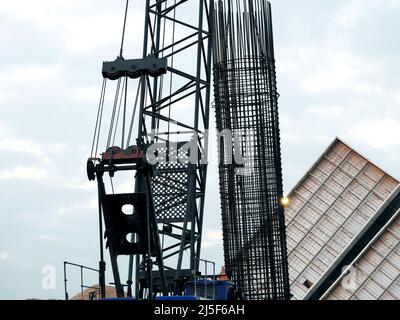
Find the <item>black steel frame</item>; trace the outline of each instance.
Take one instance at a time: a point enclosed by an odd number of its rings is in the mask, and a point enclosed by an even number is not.
[[[97,288],[97,287],[86,286],[84,283],[84,270],[95,272],[100,274],[100,270],[73,263],[66,261],[64,261],[64,288],[65,300],[69,300],[68,288],[67,269],[67,265],[81,269],[80,270],[80,281],[81,295],[83,300],[83,290],[86,289],[92,289],[96,291],[99,291],[101,297],[105,299],[105,292],[101,285]]]
[[[128,295],[132,295],[131,287],[136,273],[135,290],[138,299],[153,299],[156,294],[182,294],[184,280],[198,273],[201,245],[207,174],[207,150],[210,109],[212,40],[214,2],[209,0],[190,1],[186,0],[146,0],[143,54],[143,59],[125,60],[121,55],[116,61],[104,63],[103,70],[104,81],[91,157],[88,162],[88,176],[91,181],[97,178],[99,197],[99,214],[104,220],[107,245],[109,249],[115,285],[119,297],[123,297],[124,293],[120,275],[118,257],[121,253],[116,242],[122,234],[116,235],[115,217],[120,212],[112,212],[109,200],[122,195],[107,194],[103,175],[107,173],[112,177],[119,171],[131,171],[135,173],[135,194],[125,195],[127,200],[137,194],[145,194],[145,222],[147,238],[147,252],[136,252],[133,248],[129,256]],[[151,165],[144,158],[130,165],[118,163],[107,163],[93,156],[93,146],[98,147],[106,86],[107,80],[118,80],[117,97],[122,83],[121,104],[124,100],[124,108],[122,126],[122,149],[126,149],[124,138],[128,136],[128,145],[131,137],[132,124],[128,135],[126,135],[125,118],[127,103],[127,88],[128,78],[139,78],[138,91],[138,124],[137,147],[145,153],[155,145],[157,152],[166,152],[168,161]],[[176,149],[189,142],[195,147],[182,153],[195,161],[189,162],[170,161],[173,152],[180,154]],[[192,115],[192,121],[179,119],[179,105],[185,101],[185,119]],[[113,114],[107,148],[109,148],[115,119]],[[101,250],[101,279],[105,271],[103,254]],[[173,39],[166,39],[165,34],[167,29],[173,31]],[[185,13],[189,12],[195,19],[187,19]],[[101,238],[103,225],[100,219]],[[131,241],[138,241],[135,234]],[[176,131],[171,130],[172,125],[176,127]],[[116,98],[115,107],[120,99]],[[182,66],[182,61],[186,61],[186,65]],[[101,249],[104,244],[100,241]],[[167,90],[165,83],[169,84]]]
[[[243,155],[253,160],[244,167],[248,174],[238,174],[238,169],[243,169],[243,165],[234,163],[226,163],[227,156],[232,150],[227,150],[227,144],[219,142],[219,168],[224,250],[226,269],[231,278],[242,289],[244,298],[249,300],[290,299],[285,225],[284,208],[279,202],[283,195],[280,142],[275,65],[271,11],[270,2],[263,0],[219,0],[215,15],[214,52],[214,88],[217,130],[231,130],[235,140],[235,133],[246,134],[240,137]]]
[[[158,223],[163,223],[163,228],[159,231],[162,236],[168,238],[165,242],[170,244],[162,249],[162,261],[167,264],[164,267],[155,262],[161,274],[162,269],[173,271],[175,284],[173,288],[169,285],[168,291],[182,292],[182,280],[189,269],[192,274],[197,274],[198,266],[197,262],[200,256],[207,173],[207,165],[204,161],[207,155],[207,132],[209,128],[209,113],[211,85],[212,30],[214,3],[208,0],[201,0],[194,2],[186,0],[175,1],[155,0],[146,0],[146,6],[143,57],[152,56],[159,58],[168,58],[169,63],[167,68],[169,75],[173,74],[174,78],[171,85],[171,89],[167,94],[160,92],[161,78],[156,78],[151,82],[149,76],[141,77],[140,110],[138,140],[138,145],[145,145],[162,142],[168,148],[173,143],[186,143],[181,131],[190,131],[198,152],[198,158],[196,163],[191,163],[177,169],[186,170],[186,197],[182,199],[186,204],[185,212],[181,213],[181,219],[169,219],[162,216],[162,212],[154,210]],[[190,122],[183,122],[173,118],[174,110],[179,102],[191,98],[191,103],[187,107],[187,114],[192,114],[194,119]],[[163,41],[163,27],[167,23],[173,23],[181,29],[182,37],[177,36],[170,42]],[[186,4],[186,10],[197,11],[197,20],[190,22],[185,20],[181,10],[185,10]],[[176,68],[171,61],[186,60],[189,66],[195,63],[195,68],[189,71],[190,68]],[[137,280],[145,267],[145,259],[137,257]],[[169,174],[177,170],[176,166],[166,167],[162,164],[158,171]],[[188,251],[189,261],[185,271],[184,260],[184,251]],[[179,130],[172,133],[169,129],[172,122]],[[142,290],[138,286],[140,282],[136,281],[136,290],[137,296]],[[154,191],[156,181],[152,180],[152,186]],[[138,186],[142,185],[137,177],[136,182]]]

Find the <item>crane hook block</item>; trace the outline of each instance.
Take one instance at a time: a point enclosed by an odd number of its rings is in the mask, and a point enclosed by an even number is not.
[[[126,76],[132,79],[138,78],[142,76],[148,75],[153,77],[157,77],[167,73],[167,58],[157,58],[150,56],[143,59],[136,59],[126,60],[122,57],[118,57],[115,61],[109,62],[104,62],[102,72],[104,78],[111,80],[118,80],[118,79]]]

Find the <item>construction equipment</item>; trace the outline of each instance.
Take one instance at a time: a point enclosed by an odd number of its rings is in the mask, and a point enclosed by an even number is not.
[[[162,296],[156,297],[156,301],[163,301],[186,300],[209,300],[237,302],[242,300],[241,295],[240,289],[232,282],[228,281],[212,280],[203,280],[199,281],[190,281],[185,284],[184,296]]]
[[[183,294],[185,282],[198,272],[197,262],[200,256],[207,173],[206,155],[207,151],[207,131],[209,127],[211,76],[211,43],[214,2],[206,0],[194,1],[165,1],[147,0],[145,6],[145,27],[142,59],[125,60],[123,56],[123,48],[129,1],[127,2],[120,53],[117,59],[103,64],[103,85],[91,156],[88,161],[88,179],[97,180],[99,193],[100,221],[104,218],[105,230],[116,288],[119,296],[124,296],[118,262],[118,256],[129,255],[128,295],[132,296],[134,272],[136,297],[140,299],[153,299],[159,292],[164,295]],[[108,135],[104,138],[106,152],[99,156],[98,147],[103,138],[101,134],[106,111],[105,100],[111,82],[115,96],[109,121]],[[117,193],[116,179],[124,172],[132,184],[132,191],[128,193]],[[128,91],[132,81],[137,94],[131,102]],[[133,208],[128,215],[122,211],[126,206]],[[136,142],[132,144],[133,130],[137,130]],[[101,269],[104,275],[104,258],[101,258]],[[180,108],[185,105],[184,118]],[[99,230],[103,238],[102,224]],[[181,61],[188,61],[183,67]],[[105,181],[108,174],[111,181]],[[120,145],[114,145],[119,139]]]
[[[245,299],[285,299],[289,296],[283,209],[279,204],[282,193],[282,184],[276,87],[270,6],[268,1],[233,0],[217,1],[218,10],[214,13],[214,0],[146,0],[143,54],[141,59],[124,59],[123,54],[125,33],[129,4],[127,0],[120,52],[116,60],[103,63],[103,82],[91,154],[87,164],[88,180],[97,180],[99,204],[100,258],[100,282],[103,293],[105,285],[105,265],[102,238],[106,237],[117,294],[122,299],[124,294],[118,257],[129,256],[127,284],[129,297],[133,296],[133,283],[137,299],[153,299],[157,296],[173,296],[192,295],[195,288],[204,288],[205,298],[220,297],[237,299],[242,286]],[[226,267],[232,281],[202,278],[199,269],[207,176],[207,158],[212,61],[214,55],[214,82],[217,129],[231,131],[219,152],[222,210]],[[252,166],[245,162],[224,163],[231,153],[253,158]],[[107,107],[110,90],[115,95],[109,111]],[[131,191],[118,191],[128,181]],[[105,153],[99,154],[99,144],[104,144]],[[210,285],[216,288],[211,296],[207,293]],[[107,131],[102,130],[106,121],[110,123]],[[130,96],[131,89],[136,89],[136,96]],[[235,130],[242,130],[240,137],[236,136]]]
[[[230,132],[229,136],[223,136],[224,141],[219,150],[219,167],[225,266],[233,281],[241,287],[245,300],[290,299],[285,227],[284,208],[281,202],[283,198],[282,173],[276,80],[271,11],[271,4],[265,0],[220,1],[215,16],[214,49],[214,89],[217,129],[221,132]],[[239,146],[242,150],[241,156],[247,161],[227,161],[228,155]]]

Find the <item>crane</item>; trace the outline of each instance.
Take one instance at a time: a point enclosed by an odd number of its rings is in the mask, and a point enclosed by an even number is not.
[[[246,297],[250,299],[286,298],[288,285],[283,210],[279,203],[282,192],[279,131],[277,111],[270,4],[264,0],[209,0],[145,0],[143,52],[141,58],[129,59],[124,58],[124,43],[129,5],[127,0],[120,50],[116,60],[103,62],[102,72],[103,80],[91,152],[87,165],[88,180],[97,181],[99,207],[100,259],[100,285],[104,294],[105,283],[104,236],[108,248],[117,295],[123,298],[125,285],[130,298],[135,290],[135,298],[152,300],[159,296],[180,296],[190,291],[190,285],[197,287],[196,277],[200,274],[201,248],[207,180],[209,130],[212,76],[214,69],[214,90],[218,130],[249,130],[256,133],[252,143],[247,141],[248,134],[238,136],[234,134],[224,140],[228,143],[219,149],[222,215],[226,268],[236,285],[224,286],[233,290],[237,284],[245,288]],[[249,173],[246,163],[224,163],[229,154],[240,150],[255,157],[256,170]],[[128,275],[126,284],[122,280],[120,264],[123,256],[128,257]],[[202,283],[205,287],[216,284],[205,279]],[[130,192],[120,191],[122,185],[128,185]],[[262,284],[257,283],[257,275],[262,276]],[[262,260],[248,259],[249,255]]]
[[[91,153],[87,163],[88,178],[98,184],[100,222],[104,219],[106,245],[109,250],[116,290],[119,298],[125,294],[117,260],[121,256],[129,256],[128,295],[132,295],[133,275],[136,275],[135,288],[136,297],[140,299],[153,299],[156,294],[182,294],[184,282],[198,272],[198,263],[200,256],[207,173],[207,132],[209,128],[211,76],[211,45],[214,2],[209,0],[191,1],[172,1],[146,0],[143,54],[140,59],[124,59],[123,48],[129,2],[127,0],[120,53],[115,61],[104,62],[102,71],[103,83]],[[132,184],[132,193],[118,193],[114,186],[116,177],[123,174]],[[114,96],[108,130],[101,130],[105,126],[106,96],[110,93]],[[132,100],[129,94],[130,85],[135,88],[136,94]],[[105,142],[105,152],[99,154],[98,145]],[[191,22],[182,13],[191,12],[194,18]],[[104,255],[99,266],[104,275]],[[100,224],[100,233],[103,238],[103,226]],[[128,214],[123,210],[130,207]],[[182,104],[185,109],[182,115]]]

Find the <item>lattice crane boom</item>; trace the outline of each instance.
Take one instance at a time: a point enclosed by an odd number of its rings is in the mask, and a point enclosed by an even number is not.
[[[290,299],[287,259],[284,209],[280,202],[283,194],[274,46],[270,3],[266,0],[146,0],[143,53],[140,59],[124,59],[123,49],[129,1],[127,1],[120,52],[117,59],[103,64],[103,83],[91,155],[87,164],[88,178],[98,182],[100,225],[101,235],[104,227],[118,296],[124,296],[124,286],[121,275],[119,256],[129,256],[127,283],[128,295],[131,296],[134,282],[136,298],[152,299],[159,293],[166,295],[183,293],[185,282],[198,275],[201,249],[207,175],[207,157],[212,75],[213,68],[216,121],[218,130],[220,187],[225,261],[227,274],[242,289],[246,300]],[[116,179],[124,174],[130,185],[130,192],[120,191],[121,181]],[[101,284],[104,289],[104,258],[101,250]],[[105,153],[98,154],[99,145],[105,143]],[[106,121],[110,123],[108,131],[101,130]],[[107,98],[111,91],[114,96],[113,103]],[[134,97],[130,93],[132,88],[137,89]]]
[[[145,21],[143,55],[141,59],[123,59],[122,54],[114,61],[103,63],[103,73],[104,81],[94,141],[92,155],[88,162],[88,177],[98,181],[100,206],[104,219],[107,241],[118,295],[123,296],[123,286],[118,265],[118,255],[129,255],[128,293],[132,284],[133,274],[136,275],[136,297],[152,299],[157,292],[181,294],[185,280],[198,273],[207,175],[207,135],[209,127],[210,105],[213,7],[215,2],[209,0],[191,1],[171,1],[147,0],[145,6]],[[105,153],[99,156],[97,150],[101,137],[102,117],[106,110],[105,101],[109,82],[116,83],[114,103]],[[111,192],[106,190],[104,174],[110,175],[111,181],[122,172],[131,173],[133,191],[126,194],[116,193],[116,183],[111,183]],[[128,92],[131,81],[137,87],[132,109]],[[133,205],[133,215],[127,216],[121,209],[126,205]],[[136,144],[132,145],[131,141],[137,129]],[[113,145],[116,138],[122,138],[119,146]]]

